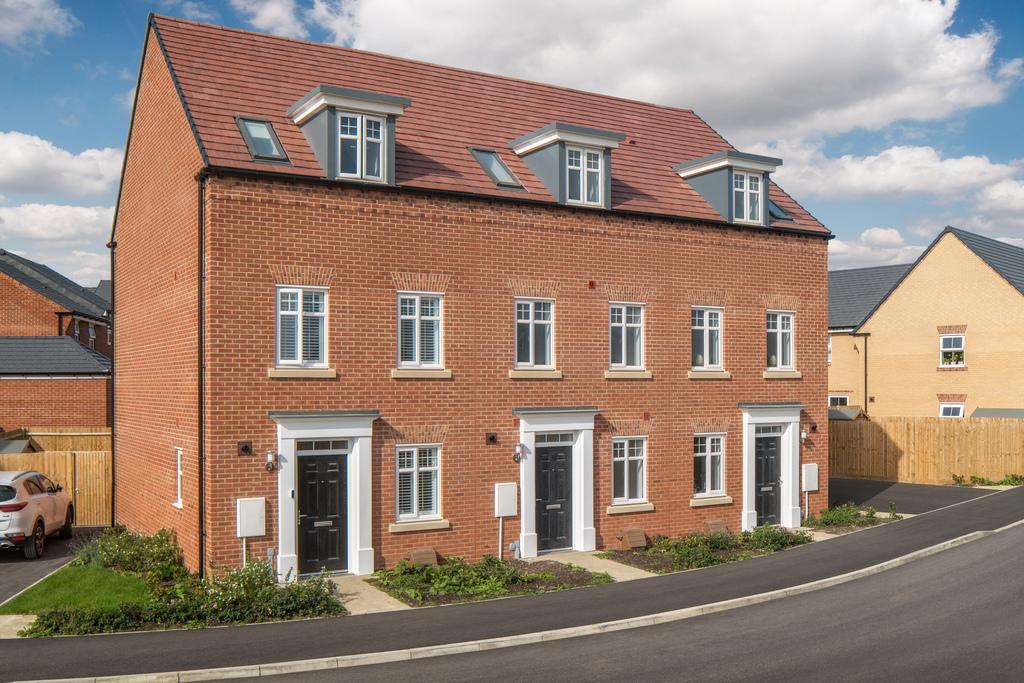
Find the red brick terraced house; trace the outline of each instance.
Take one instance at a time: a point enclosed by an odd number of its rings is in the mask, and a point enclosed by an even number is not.
[[[425,548],[469,558],[498,553],[499,526],[524,558],[558,548],[586,550],[616,545],[625,527],[676,536],[721,519],[733,531],[771,522],[796,527],[805,511],[800,466],[818,466],[806,504],[814,512],[827,505],[827,229],[769,179],[781,160],[736,151],[692,111],[157,16],[148,25],[114,229],[116,507],[116,520],[138,530],[175,529],[191,567],[238,565],[248,557],[272,557],[282,580],[322,569],[367,574]],[[515,491],[515,517],[495,518],[496,483]]]

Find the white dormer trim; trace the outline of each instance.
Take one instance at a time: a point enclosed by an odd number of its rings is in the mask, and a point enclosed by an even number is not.
[[[404,113],[404,105],[370,101],[327,93],[320,93],[296,111],[292,118],[295,124],[301,124],[324,109],[329,107],[362,113],[384,116],[393,115],[398,116]]]
[[[778,164],[760,162],[747,159],[739,159],[726,157],[709,160],[708,162],[691,166],[677,170],[678,175],[684,179],[700,175],[726,167],[730,167],[736,170],[752,173],[772,173],[778,168]]]
[[[613,149],[618,147],[618,142],[607,137],[592,135],[570,131],[556,129],[548,131],[537,137],[527,140],[512,148],[514,152],[518,157],[557,142],[563,142],[578,146],[602,149]]]

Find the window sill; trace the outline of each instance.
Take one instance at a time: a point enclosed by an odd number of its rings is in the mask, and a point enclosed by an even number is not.
[[[614,369],[604,371],[604,378],[613,380],[624,379],[651,379],[653,375],[650,370],[636,369]]]
[[[396,368],[391,370],[391,377],[395,379],[450,379],[453,375],[451,369],[431,368]]]
[[[765,370],[762,375],[764,379],[802,379],[802,373],[794,370]]]
[[[268,368],[267,372],[268,378],[279,379],[299,378],[306,379],[332,379],[337,377],[337,372],[335,368],[305,368],[297,367],[293,368],[281,367]]]
[[[687,372],[688,379],[703,380],[725,380],[731,378],[731,373],[723,370],[709,370],[695,369]]]
[[[734,499],[730,496],[718,495],[720,496],[697,497],[690,499],[690,507],[701,507],[732,504]]]
[[[434,530],[446,530],[450,528],[450,523],[448,519],[443,519],[403,521],[389,524],[389,533],[401,533]]]
[[[522,368],[520,369],[513,369],[509,370],[509,378],[516,379],[538,379],[551,380],[562,379],[562,371],[555,369],[534,369]]]
[[[179,510],[183,510],[183,501],[182,501],[171,502],[171,506]]]
[[[655,511],[655,506],[651,503],[646,502],[642,503],[628,503],[614,504],[606,508],[606,513],[610,515],[646,512]]]
[[[956,371],[966,371],[968,366],[937,366],[937,371],[943,372]]]

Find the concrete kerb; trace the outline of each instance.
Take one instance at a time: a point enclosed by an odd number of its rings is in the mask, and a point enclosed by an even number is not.
[[[938,553],[1024,524],[1023,519],[994,530],[976,531],[869,567],[803,584],[769,592],[649,615],[539,632],[472,641],[388,651],[255,665],[133,675],[60,679],[68,683],[143,683],[169,681],[175,682],[216,680],[227,678],[260,677],[337,668],[344,668],[498,649],[664,624],[808,593],[881,573]]]

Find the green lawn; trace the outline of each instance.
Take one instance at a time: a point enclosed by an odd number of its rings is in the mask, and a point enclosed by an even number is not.
[[[12,600],[0,606],[0,614],[34,614],[46,609],[61,607],[112,607],[131,602],[145,602],[149,597],[149,590],[141,579],[135,576],[118,573],[106,568],[94,565],[74,566],[69,564]]]

